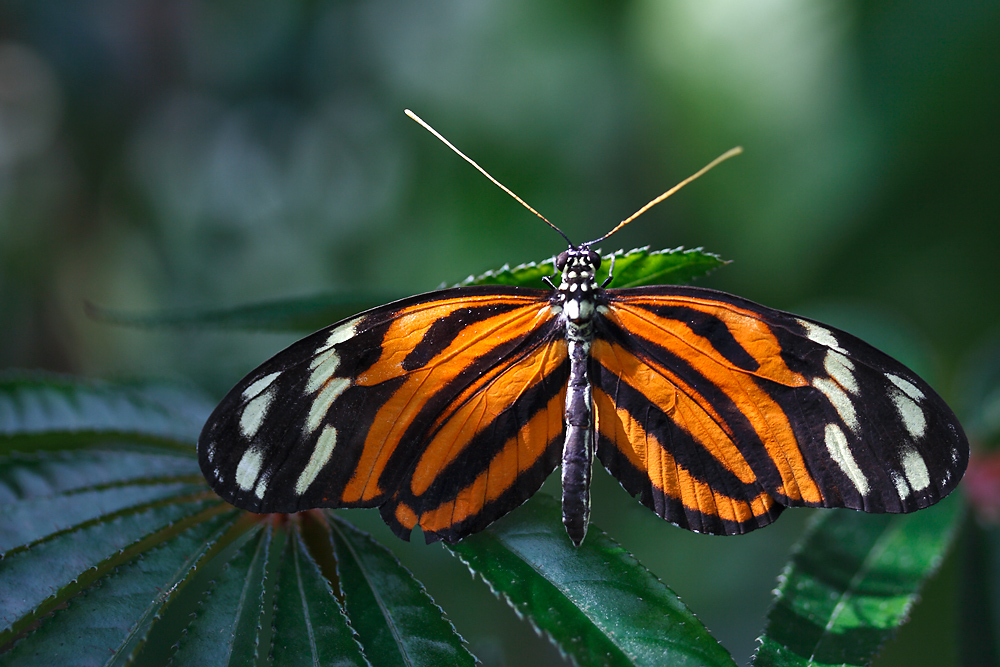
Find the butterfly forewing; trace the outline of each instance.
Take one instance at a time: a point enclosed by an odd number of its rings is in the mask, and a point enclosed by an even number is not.
[[[725,534],[743,533],[772,522],[784,506],[846,507],[877,512],[905,512],[930,505],[949,493],[959,481],[968,459],[968,446],[953,414],[932,389],[900,363],[846,333],[720,292],[688,287],[609,290],[602,317],[597,322],[591,362],[599,438],[598,457],[627,490],[666,519],[695,531]]]
[[[199,442],[199,461],[213,488],[229,502],[254,512],[291,512],[314,507],[380,507],[387,522],[404,538],[418,524],[430,535],[455,540],[486,525],[530,496],[557,464],[562,431],[561,402],[568,370],[564,343],[545,291],[465,287],[407,299],[373,310],[320,331],[292,345],[250,374],[227,395],[208,421]]]

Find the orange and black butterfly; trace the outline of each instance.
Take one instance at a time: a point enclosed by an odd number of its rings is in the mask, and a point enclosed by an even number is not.
[[[938,502],[956,487],[968,463],[969,447],[961,426],[944,401],[908,368],[850,334],[725,293],[686,285],[609,289],[597,281],[603,258],[592,248],[636,215],[599,239],[570,247],[555,259],[561,282],[547,290],[499,286],[463,286],[420,295],[373,309],[319,331],[281,351],[237,384],[211,415],[198,441],[199,462],[212,487],[228,502],[253,512],[292,512],[319,507],[378,507],[386,523],[404,540],[419,525],[428,541],[454,542],[481,530],[528,499],[558,465],[562,467],[563,521],[573,543],[583,542],[589,519],[589,488],[595,455],[632,495],[667,521],[697,532],[738,535],[773,522],[786,506],[844,507],[873,512],[907,513]]]

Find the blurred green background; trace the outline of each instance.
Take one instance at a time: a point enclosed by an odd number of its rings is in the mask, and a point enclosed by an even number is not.
[[[961,407],[963,368],[1000,336],[1000,206],[996,188],[1000,175],[1000,2],[695,1],[549,2],[473,0],[331,2],[94,0],[9,0],[0,9],[0,367],[37,368],[103,377],[159,377],[191,383],[216,397],[293,337],[198,330],[139,330],[109,326],[84,317],[83,302],[137,311],[220,306],[334,290],[405,296],[493,268],[549,257],[565,247],[558,237],[401,113],[409,106],[578,242],[597,237],[652,198],[735,144],[747,150],[629,226],[603,248],[701,246],[735,261],[701,283],[850,329],[903,359]],[[662,523],[602,474],[597,480],[594,519],[679,593],[741,662],[752,652],[776,578],[809,513],[791,512],[772,528],[741,538],[698,537]],[[552,660],[558,655],[439,548],[401,544],[364,511],[347,514],[383,538],[427,584],[479,656],[490,665]]]

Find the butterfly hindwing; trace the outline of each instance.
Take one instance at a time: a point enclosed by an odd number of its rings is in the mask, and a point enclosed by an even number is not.
[[[378,308],[320,331],[296,343],[266,362],[234,387],[210,417],[199,441],[199,463],[213,487],[226,501],[255,512],[292,512],[314,507],[380,507],[383,516],[398,535],[405,537],[418,524],[429,537],[454,541],[490,523],[531,496],[557,464],[562,435],[562,405],[568,368],[564,344],[545,292],[501,287],[463,287],[407,299]]]
[[[699,532],[739,534],[773,522],[784,506],[847,507],[875,512],[907,512],[932,504],[952,491],[967,463],[968,446],[953,414],[931,388],[903,365],[847,333],[723,293],[691,287],[658,287],[607,291],[608,302],[597,322],[591,362],[599,436],[598,457],[632,494],[667,520]]]

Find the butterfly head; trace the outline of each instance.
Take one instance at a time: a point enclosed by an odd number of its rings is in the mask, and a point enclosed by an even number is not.
[[[599,253],[593,250],[587,245],[572,246],[557,256],[555,263],[556,269],[561,272],[561,279],[560,290],[568,290],[572,284],[582,285],[586,284],[589,288],[595,281],[595,275],[601,264],[601,257]]]
[[[591,318],[597,305],[595,293],[598,289],[595,278],[596,273],[601,263],[601,255],[586,245],[572,246],[556,258],[556,267],[561,273],[561,281],[554,298],[556,303],[561,306],[566,317],[573,322],[584,322]]]

